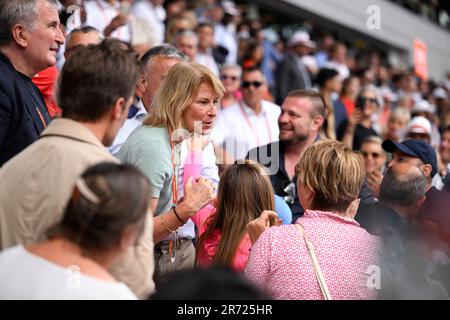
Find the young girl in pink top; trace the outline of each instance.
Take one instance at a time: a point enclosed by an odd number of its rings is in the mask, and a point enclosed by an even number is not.
[[[250,248],[252,244],[246,231],[246,227],[249,222],[260,216],[263,211],[267,210],[274,211],[274,196],[271,183],[264,170],[259,164],[247,160],[244,164],[233,164],[225,170],[220,181],[215,207],[210,205],[202,209],[191,218],[199,229],[199,241],[197,247],[197,265],[206,267],[213,264],[229,266],[238,271],[243,271],[247,263]],[[185,166],[188,176],[191,172],[189,166]]]

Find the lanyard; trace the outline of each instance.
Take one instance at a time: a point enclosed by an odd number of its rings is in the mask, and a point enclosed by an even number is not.
[[[47,127],[46,123],[43,117],[41,112],[40,111],[38,107],[36,107],[36,110],[38,113],[44,127],[45,128]]]
[[[240,109],[248,125],[256,139],[257,143],[257,146],[261,146],[260,140],[258,134],[250,120],[247,115],[246,111],[245,111],[241,100],[239,103]],[[272,142],[272,137],[270,125],[266,114],[264,114],[265,123],[268,134],[269,139],[268,143]]]
[[[171,147],[171,160],[173,169],[172,184],[172,206],[176,206],[178,199],[178,191],[177,178],[176,171],[178,168],[175,159],[175,145],[171,138],[172,136],[172,132],[173,131],[169,130],[169,135],[170,133],[169,139]]]

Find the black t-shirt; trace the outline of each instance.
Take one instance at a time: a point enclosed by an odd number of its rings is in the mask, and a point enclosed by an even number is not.
[[[47,108],[39,90],[34,84],[30,78],[15,70],[8,58],[0,53],[0,166],[24,149],[36,140],[51,120]]]
[[[253,149],[247,154],[246,159],[250,159],[264,165],[269,171],[269,175],[275,194],[283,198],[291,209],[292,215],[292,223],[295,223],[297,219],[304,214],[304,209],[301,205],[299,200],[297,186],[297,176],[294,176],[292,180],[290,180],[286,171],[284,162],[285,156],[285,147],[283,143],[277,142],[276,142]],[[358,197],[361,199],[360,205],[373,203],[375,200],[365,180]],[[317,136],[316,142],[319,138]]]

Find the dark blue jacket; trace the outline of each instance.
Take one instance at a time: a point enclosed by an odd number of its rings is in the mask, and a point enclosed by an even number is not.
[[[51,120],[43,98],[39,90],[33,83],[31,79],[23,74],[15,70],[13,66],[7,57],[0,53],[0,166],[1,166],[36,140]]]

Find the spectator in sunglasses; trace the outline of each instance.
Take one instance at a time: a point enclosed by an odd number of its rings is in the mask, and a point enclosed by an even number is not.
[[[368,136],[363,142],[361,146],[361,152],[365,162],[366,174],[371,173],[375,171],[383,171],[387,157],[385,152],[382,148],[381,143],[382,145],[382,139],[377,136]]]
[[[261,70],[256,68],[253,68],[244,70],[241,84],[243,95],[243,99],[237,103],[229,107],[223,111],[217,121],[216,127],[212,134],[212,140],[219,150],[223,150],[235,160],[244,159],[249,150],[273,142],[278,141],[279,130],[277,121],[281,111],[279,106],[272,103],[264,99],[268,89],[267,82]]]
[[[374,118],[376,117],[376,113],[382,102],[380,95],[376,87],[370,85],[363,87],[357,97],[355,110],[353,114],[348,120],[344,133],[341,140],[354,150],[360,150],[363,140],[370,136],[378,136],[378,134],[374,128]]]
[[[361,145],[361,153],[364,159],[368,186],[375,195],[376,189],[383,176],[382,172],[383,172],[387,160],[387,156],[381,145],[382,145],[382,139],[377,136],[370,136],[365,138]]]
[[[221,104],[221,108],[225,109],[238,102],[242,99],[242,94],[240,90],[242,69],[239,65],[225,65],[222,69],[220,73],[220,78],[225,88],[225,93],[222,99]]]

